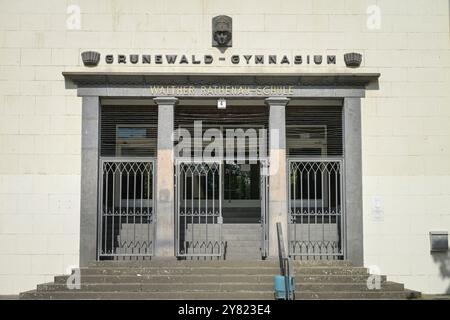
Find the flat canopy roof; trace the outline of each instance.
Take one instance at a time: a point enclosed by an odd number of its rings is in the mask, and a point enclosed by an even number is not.
[[[65,79],[79,87],[87,87],[99,85],[125,86],[166,85],[184,85],[188,84],[205,85],[277,85],[310,86],[344,87],[371,88],[378,88],[378,80],[381,73],[290,73],[286,74],[278,73],[261,73],[257,74],[251,73],[227,73],[223,74],[211,73],[156,73],[138,72],[134,73],[124,72],[62,72]]]

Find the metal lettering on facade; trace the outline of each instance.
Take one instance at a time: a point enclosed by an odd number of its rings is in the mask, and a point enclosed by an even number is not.
[[[301,64],[309,65],[336,64],[336,55],[296,55],[292,56],[286,55],[259,55],[248,54],[244,55],[232,55],[229,57],[220,56],[217,61],[227,61],[234,65],[264,64],[275,65],[303,65]],[[140,55],[136,54],[128,54],[130,55],[121,54],[115,55],[107,54],[104,59],[105,64],[139,64],[143,65],[152,64],[162,64],[171,65],[176,64],[180,65],[185,64],[200,64],[209,65],[216,61],[212,55],[178,54],[154,54],[156,55],[144,54]],[[346,56],[345,62],[347,62],[347,58]]]
[[[294,95],[294,86],[266,86],[226,85],[221,86],[219,85],[209,85],[195,86],[191,85],[181,86],[169,86],[156,85],[149,88],[151,94],[155,96],[174,96],[172,95],[181,96],[219,96],[223,97],[230,96],[290,96]]]
[[[315,66],[326,65],[335,65],[342,61],[348,67],[356,68],[360,66],[362,62],[362,55],[358,53],[347,53],[338,59],[336,55],[311,55],[307,54],[301,55],[257,55],[251,54],[226,56],[222,55],[217,57],[209,54],[204,55],[188,54],[120,54],[116,55],[110,54],[106,54],[102,59],[100,53],[93,51],[82,52],[82,59],[85,66],[92,67],[96,67],[102,60],[105,65],[134,65],[138,66],[157,65],[204,65],[204,66],[216,64],[241,65],[277,65],[281,66],[298,65],[311,65]]]

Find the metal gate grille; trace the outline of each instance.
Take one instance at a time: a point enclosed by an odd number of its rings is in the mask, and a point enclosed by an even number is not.
[[[114,158],[100,158],[100,193],[101,197],[99,214],[98,259],[126,257],[144,257],[153,255],[155,210],[154,193],[154,184],[155,160],[147,158],[122,159]]]
[[[344,259],[344,212],[342,194],[342,188],[343,164],[342,160],[306,159],[292,159],[288,160],[289,170],[289,251],[291,256],[298,257],[302,259]]]
[[[221,226],[222,224],[222,172],[222,163],[213,161],[211,162],[185,162],[178,159],[176,169],[176,186],[177,237],[177,256],[222,256],[223,251],[222,234]]]

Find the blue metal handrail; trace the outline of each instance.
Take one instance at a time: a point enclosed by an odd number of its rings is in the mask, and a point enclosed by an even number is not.
[[[295,300],[295,293],[294,288],[290,288],[293,286],[290,282],[294,275],[291,258],[286,254],[285,246],[284,245],[282,228],[281,223],[278,222],[276,225],[277,227],[278,249],[278,253],[280,266],[280,275],[284,277],[285,285],[284,284],[285,294],[285,300]]]

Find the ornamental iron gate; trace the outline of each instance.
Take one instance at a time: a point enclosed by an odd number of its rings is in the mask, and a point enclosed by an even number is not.
[[[99,206],[98,251],[98,259],[114,259],[136,257],[151,257],[154,252],[154,239],[155,203],[154,199],[155,169],[155,160],[151,158],[100,158],[100,178],[99,183],[101,199]]]
[[[344,236],[345,214],[343,198],[343,159],[288,159],[289,173],[289,236],[289,255],[301,259],[335,260],[344,258]]]
[[[177,229],[176,236],[177,256],[182,257],[221,257],[223,253],[222,228],[222,162],[214,161],[184,161],[179,158],[176,162],[176,197]]]

